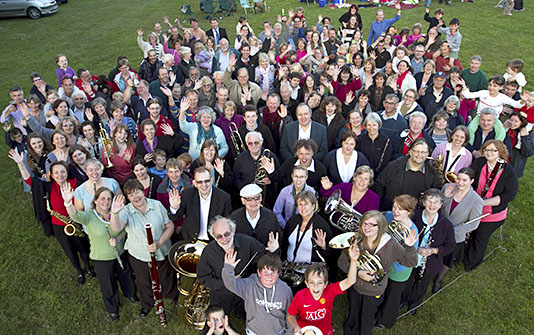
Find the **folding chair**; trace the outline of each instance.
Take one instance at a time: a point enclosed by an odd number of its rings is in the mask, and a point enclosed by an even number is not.
[[[247,15],[247,9],[253,9],[253,6],[250,5],[248,0],[240,0],[241,7],[244,9],[245,15]]]

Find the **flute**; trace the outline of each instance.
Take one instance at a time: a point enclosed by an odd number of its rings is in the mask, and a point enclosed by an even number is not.
[[[167,323],[161,289],[155,254],[151,252],[151,261],[149,264],[151,281],[154,298],[155,302],[156,310],[156,314],[159,314],[160,324],[161,325],[166,327]],[[154,244],[151,229],[151,224],[146,222],[145,227],[147,235],[148,245]]]
[[[118,262],[121,269],[124,269],[123,264],[117,249],[116,245],[112,247],[116,258]],[[110,230],[109,232],[109,228],[106,224],[106,230],[110,239],[114,237],[111,236]]]
[[[463,223],[458,224],[456,227],[470,224],[487,216],[491,214],[489,213],[485,213],[487,214],[484,214],[478,217]]]

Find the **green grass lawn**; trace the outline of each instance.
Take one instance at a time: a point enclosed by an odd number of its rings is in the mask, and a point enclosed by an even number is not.
[[[33,216],[31,201],[22,191],[16,166],[8,159],[6,145],[0,147],[0,201],[1,205],[0,232],[0,334],[151,334],[157,331],[164,334],[196,334],[194,330],[178,322],[171,312],[175,312],[174,306],[167,302],[169,324],[167,328],[161,328],[155,315],[145,318],[138,317],[139,306],[122,300],[121,320],[111,325],[103,308],[97,279],[89,279],[82,287],[75,281],[76,275],[56,240],[44,237]],[[140,27],[149,32],[154,22],[164,16],[186,18],[178,12],[185,0],[173,1],[154,0],[150,1],[73,0],[61,6],[58,14],[33,21],[26,18],[0,19],[0,29],[2,57],[0,63],[0,106],[5,107],[9,100],[8,88],[18,84],[28,93],[31,86],[29,74],[38,70],[46,81],[55,86],[55,54],[65,53],[72,68],[86,67],[94,74],[106,74],[114,67],[117,55],[127,55],[136,69],[143,56],[136,43],[136,28]],[[458,280],[423,306],[415,317],[409,315],[401,319],[393,330],[376,332],[384,334],[531,334],[534,330],[534,288],[534,257],[530,246],[534,229],[530,223],[534,171],[531,160],[520,183],[519,194],[510,207],[509,217],[503,229],[503,246],[507,251],[496,250],[481,267]],[[463,38],[460,58],[467,67],[470,55],[479,54],[483,59],[482,69],[489,76],[504,73],[506,60],[522,58],[526,65],[524,71],[528,80],[534,81],[532,49],[534,45],[527,29],[533,21],[526,1],[526,11],[504,18],[501,9],[493,8],[497,1],[479,0],[473,4],[454,1],[453,5],[444,7],[447,23],[453,16],[460,19]],[[258,34],[264,19],[274,21],[281,8],[295,8],[302,4],[297,1],[268,0],[271,12],[249,16],[249,21]],[[337,18],[347,10],[335,10],[304,4],[308,23],[315,23],[317,15],[330,16],[337,24]],[[426,29],[423,7],[403,12],[402,19],[395,25],[400,28],[420,21]],[[334,326],[339,334],[347,312],[345,297],[336,300]],[[240,8],[232,17],[224,18],[220,24],[228,30],[233,43],[236,22],[243,12]],[[375,9],[361,9],[365,37],[370,23],[374,18]],[[191,6],[204,29],[210,25],[200,13],[197,1]],[[463,272],[455,268],[445,280],[444,286]],[[491,250],[501,242],[496,233],[487,251]],[[386,17],[393,17],[395,10],[386,8]],[[438,4],[434,0],[432,12]]]

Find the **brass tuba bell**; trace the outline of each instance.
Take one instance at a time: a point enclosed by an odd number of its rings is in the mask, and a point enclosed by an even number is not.
[[[338,229],[345,232],[353,232],[357,231],[360,220],[362,216],[359,212],[355,210],[346,202],[341,198],[341,190],[337,190],[333,192],[333,193],[327,200],[325,208],[325,212],[330,215],[329,220],[332,225]]]
[[[209,289],[198,282],[197,277],[196,268],[202,253],[207,244],[206,242],[197,240],[191,241],[181,241],[173,245],[170,250],[168,255],[170,263],[177,272],[177,287],[180,294],[178,300],[178,315],[181,320],[185,320],[192,325],[198,330],[202,330],[205,324],[206,320],[205,312],[209,305],[210,300]]]

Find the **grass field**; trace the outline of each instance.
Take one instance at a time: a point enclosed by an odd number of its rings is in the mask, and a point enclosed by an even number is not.
[[[30,200],[22,191],[16,166],[8,159],[6,145],[0,147],[0,206],[2,214],[0,220],[0,334],[151,334],[156,332],[164,334],[196,334],[191,328],[180,324],[170,313],[175,311],[171,304],[167,304],[169,324],[167,328],[161,328],[155,315],[145,318],[138,317],[139,306],[125,301],[120,311],[121,320],[111,325],[103,308],[97,279],[90,279],[81,287],[75,280],[75,273],[57,242],[44,237],[33,216]],[[136,28],[141,26],[147,34],[155,20],[161,20],[163,16],[186,18],[178,10],[187,1],[153,1],[72,0],[66,5],[62,5],[58,14],[35,21],[24,18],[0,20],[0,31],[2,56],[0,62],[0,106],[5,106],[9,100],[8,91],[10,86],[19,85],[28,93],[31,86],[29,74],[38,70],[45,80],[52,85],[56,84],[54,56],[58,53],[66,54],[72,68],[86,67],[94,74],[106,74],[114,67],[117,55],[127,55],[135,68],[143,56],[136,43]],[[534,168],[531,160],[520,183],[520,193],[511,205],[508,219],[503,231],[503,249],[496,250],[481,267],[462,277],[423,306],[415,317],[410,315],[401,319],[393,330],[376,332],[382,334],[531,334],[534,330],[534,274],[534,260],[531,243],[534,231],[531,221]],[[502,16],[502,9],[494,9],[497,0],[477,0],[475,4],[454,1],[453,5],[445,7],[445,21],[457,16],[460,20],[463,39],[460,58],[467,67],[470,55],[479,54],[483,59],[482,68],[488,76],[504,73],[506,61],[517,57],[524,60],[527,79],[534,81],[534,57],[532,51],[534,44],[527,29],[532,20],[529,2],[525,2],[526,10],[509,17]],[[268,0],[271,12],[248,16],[250,24],[259,33],[264,19],[274,21],[281,8],[289,9],[300,6],[299,1]],[[333,10],[312,5],[304,5],[308,22],[315,22],[317,15],[330,16],[334,23],[345,10]],[[398,28],[423,21],[424,9],[420,7],[403,12],[402,19],[396,24]],[[346,299],[342,297],[336,301],[334,326],[341,334],[341,326],[346,317]],[[237,13],[221,21],[233,38],[238,17],[244,12],[240,9]],[[361,9],[365,32],[374,17],[375,9]],[[197,0],[192,8],[204,29],[210,25],[200,13]],[[455,268],[443,283],[447,284],[463,272]],[[500,241],[496,233],[488,249],[492,250]],[[386,18],[394,15],[394,9],[386,9]],[[432,12],[438,4],[434,1]]]

